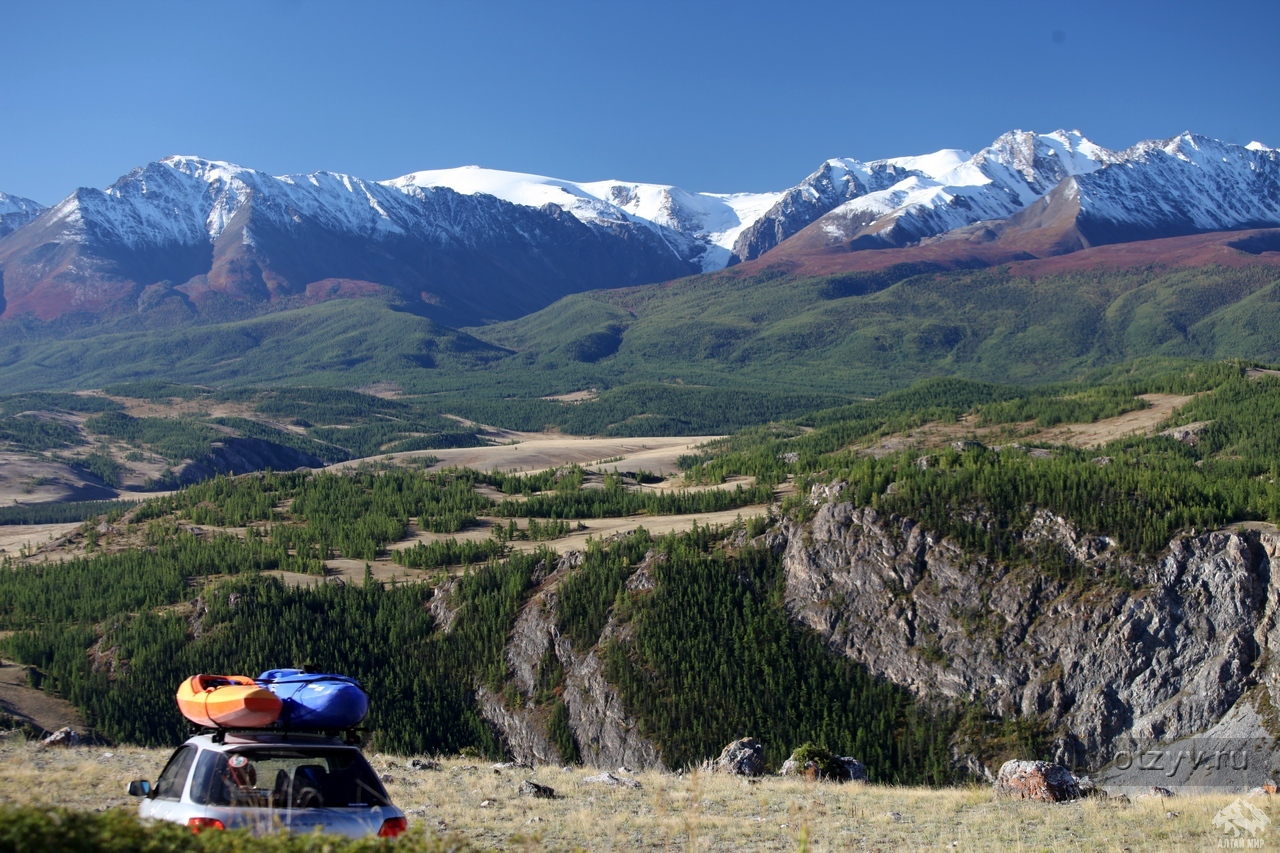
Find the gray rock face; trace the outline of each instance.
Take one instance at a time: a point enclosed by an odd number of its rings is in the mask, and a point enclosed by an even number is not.
[[[765,767],[763,746],[753,738],[741,738],[730,743],[724,748],[718,758],[707,762],[703,769],[709,772],[713,772],[753,777],[763,775]]]
[[[451,602],[452,593],[458,584],[458,580],[449,580],[437,587],[428,605],[428,611],[442,631],[446,634],[450,632],[458,613],[458,607]]]
[[[45,747],[56,746],[78,746],[81,742],[81,735],[73,729],[69,727],[63,727],[45,737],[41,742],[41,746]]]
[[[785,526],[786,607],[794,619],[825,636],[829,646],[922,697],[941,696],[982,701],[992,713],[1038,716],[1052,729],[1068,732],[1057,744],[1058,760],[1076,766],[1101,767],[1121,749],[1184,737],[1212,727],[1260,679],[1277,698],[1280,682],[1254,667],[1268,649],[1280,650],[1279,595],[1270,575],[1280,536],[1255,531],[1217,532],[1175,539],[1160,557],[1142,564],[1117,553],[1109,539],[1081,534],[1071,523],[1042,511],[1022,534],[1027,540],[1049,543],[1097,577],[1114,571],[1135,579],[1135,593],[1102,583],[1081,587],[1051,579],[1029,567],[1015,569],[973,556],[910,520],[843,503],[826,503],[805,527]]]
[[[1075,777],[1065,767],[1042,761],[1030,761],[1012,760],[1005,763],[1001,768],[994,786],[995,794],[999,797],[1004,797],[1054,803],[1078,799],[1081,795]]]
[[[598,767],[624,766],[641,769],[666,769],[658,748],[641,734],[637,721],[627,714],[619,692],[604,678],[604,662],[595,646],[584,654],[574,649],[567,637],[560,635],[555,638],[557,655],[566,668],[566,681],[563,697],[569,713],[570,726],[578,743],[585,763]],[[617,634],[617,625],[610,619],[602,633],[602,639]]]
[[[563,762],[559,752],[548,737],[545,725],[535,709],[527,705],[520,708],[509,708],[501,697],[482,686],[477,688],[476,695],[482,717],[502,734],[508,750],[518,764],[558,764]]]
[[[545,711],[532,706],[540,666],[550,650],[564,669],[563,699],[569,718],[569,725],[586,765],[602,768],[624,766],[646,769],[663,767],[659,750],[640,734],[637,722],[627,715],[620,696],[603,675],[603,661],[595,648],[579,652],[556,626],[557,586],[569,571],[581,564],[582,555],[573,551],[564,555],[517,617],[505,654],[511,680],[526,702],[522,708],[509,708],[500,697],[482,689],[477,692],[483,717],[501,733],[515,761],[536,764],[564,764],[564,758],[554,746],[547,732]],[[615,635],[618,629],[611,619],[602,633],[602,639]],[[632,584],[644,585],[643,567],[633,575]]]

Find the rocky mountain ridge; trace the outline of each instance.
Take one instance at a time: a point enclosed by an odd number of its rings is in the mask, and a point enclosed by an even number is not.
[[[1013,130],[976,154],[958,150],[864,162],[849,158],[829,160],[795,187],[774,193],[694,193],[674,186],[621,181],[578,182],[474,167],[420,172],[381,182],[328,172],[280,177],[217,161],[175,156],[136,169],[105,190],[81,189],[50,209],[0,196],[0,318],[114,317],[163,308],[179,322],[372,293],[393,294],[409,308],[453,326],[520,317],[571,293],[665,281],[758,258],[787,245],[786,254],[826,254],[921,246],[943,241],[1005,245],[984,262],[1054,255],[1100,244],[1280,225],[1280,152],[1259,144],[1238,146],[1187,133],[1113,152],[1093,143],[1076,131],[1041,134]]]
[[[627,222],[586,224],[554,205],[531,209],[486,195],[466,196],[445,188],[397,187],[330,173],[278,178],[230,164],[176,156],[135,170],[105,190],[81,189],[0,242],[6,319],[28,313],[47,320],[73,313],[115,316],[171,304],[193,316],[215,312],[220,305],[264,305],[292,299],[311,302],[337,295],[359,295],[381,290],[396,294],[417,310],[453,325],[521,315],[578,290],[672,279],[698,271],[693,260],[681,257],[652,229]]]
[[[45,210],[43,206],[32,200],[0,192],[0,239],[29,222]]]

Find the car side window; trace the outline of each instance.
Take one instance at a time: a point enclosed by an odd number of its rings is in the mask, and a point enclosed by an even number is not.
[[[197,751],[196,746],[186,745],[176,751],[162,772],[155,786],[153,795],[154,799],[171,800],[179,800]]]

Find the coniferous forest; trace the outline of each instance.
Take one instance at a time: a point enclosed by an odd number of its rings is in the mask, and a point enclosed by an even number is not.
[[[739,432],[681,460],[688,486],[750,477],[752,485],[731,489],[644,491],[646,477],[565,467],[531,475],[407,466],[220,477],[135,506],[109,505],[79,529],[80,554],[55,564],[6,555],[0,575],[0,654],[28,666],[32,685],[70,700],[106,741],[173,745],[187,732],[172,697],[178,682],[195,672],[242,672],[303,664],[358,677],[373,698],[367,725],[372,745],[390,752],[503,754],[504,744],[477,708],[477,689],[510,694],[506,644],[522,607],[562,562],[556,544],[581,519],[708,512],[772,504],[770,515],[661,537],[644,532],[589,542],[579,561],[558,576],[555,623],[577,650],[598,648],[608,677],[641,729],[672,767],[698,763],[738,736],[757,737],[774,767],[806,741],[863,760],[875,781],[944,783],[958,777],[950,751],[956,737],[972,734],[972,709],[912,694],[826,649],[817,637],[790,621],[782,604],[785,568],[766,540],[784,519],[801,524],[813,513],[810,486],[835,483],[840,499],[915,519],[975,554],[1026,565],[1069,582],[1133,588],[1132,578],[1094,575],[1042,546],[1026,547],[1017,534],[1037,509],[1048,509],[1136,554],[1155,555],[1179,532],[1280,517],[1280,377],[1236,363],[1213,363],[1027,389],[956,380],[929,380],[902,391]],[[1093,422],[1146,407],[1151,394],[1181,395],[1182,405],[1152,434],[1126,436],[1090,450],[1036,440],[1043,428]],[[567,722],[558,660],[541,664],[536,702],[548,707],[550,733],[567,761],[583,755]],[[985,433],[934,447],[866,452],[876,441],[930,424]],[[325,562],[336,558],[393,561],[407,570],[402,578],[343,583],[326,575]],[[415,530],[439,534],[432,542],[388,551]],[[628,584],[638,570],[649,574],[646,584]],[[456,537],[488,527],[492,536]]]

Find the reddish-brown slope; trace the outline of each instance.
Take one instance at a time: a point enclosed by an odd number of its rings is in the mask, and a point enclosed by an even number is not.
[[[1280,229],[1219,232],[1090,247],[1061,254],[1066,229],[1038,228],[1000,234],[985,226],[975,226],[941,240],[912,247],[848,252],[843,250],[812,251],[813,244],[785,242],[764,257],[730,268],[725,274],[740,276],[752,275],[766,269],[782,269],[797,275],[830,275],[846,272],[879,270],[898,264],[932,263],[947,269],[1010,264],[1017,272],[1029,275],[1047,275],[1102,268],[1121,269],[1149,266],[1174,267],[1280,265]]]

